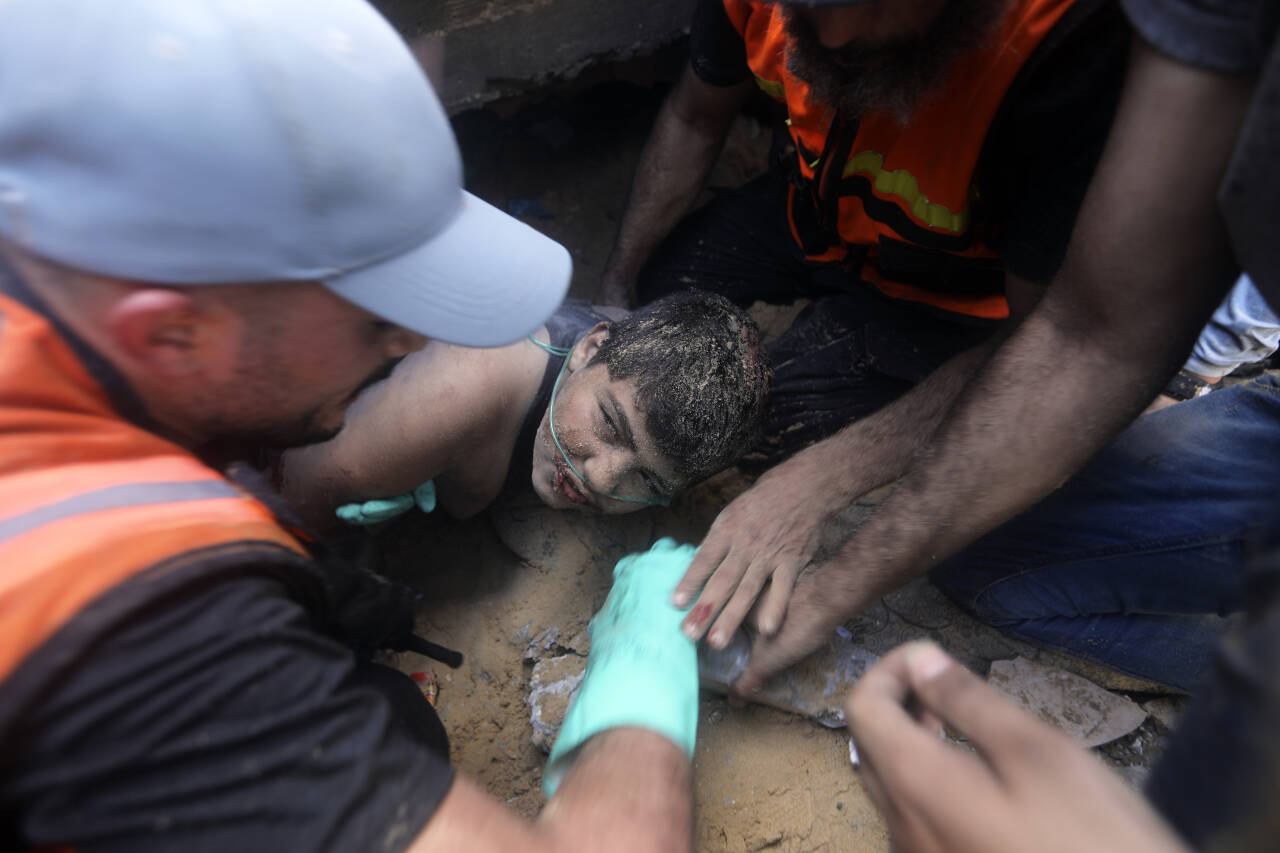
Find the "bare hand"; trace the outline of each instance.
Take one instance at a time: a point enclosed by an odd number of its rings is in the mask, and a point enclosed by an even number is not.
[[[683,607],[701,587],[702,591],[683,623],[683,629],[693,639],[701,638],[710,624],[709,645],[724,647],[750,610],[763,589],[769,585],[756,614],[757,628],[767,638],[781,626],[798,573],[815,554],[825,522],[845,505],[844,497],[829,482],[832,470],[823,464],[822,444],[814,446],[770,470],[719,514],[672,597],[676,606]]]
[[[787,607],[786,617],[779,631],[772,635],[757,634],[753,638],[751,653],[747,666],[733,686],[734,693],[748,699],[775,675],[792,666],[823,645],[838,626],[876,601],[887,590],[871,582],[868,573],[852,573],[836,562],[817,567],[798,583]]]
[[[912,853],[956,852],[1023,853],[1030,851],[1155,853],[1187,850],[1149,805],[1093,757],[1056,730],[1025,714],[931,643],[916,642],[899,648],[870,670],[848,696],[845,712],[860,755],[862,780],[888,824],[895,852]],[[977,754],[965,753],[939,740],[939,719],[968,738]]]

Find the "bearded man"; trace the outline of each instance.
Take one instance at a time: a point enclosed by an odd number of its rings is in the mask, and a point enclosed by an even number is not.
[[[748,465],[763,470],[881,408],[929,379],[889,424],[869,425],[876,434],[910,437],[925,431],[988,351],[998,327],[1027,307],[1057,269],[1112,116],[1127,52],[1127,28],[1117,8],[1100,0],[881,0],[798,4],[731,0],[699,0],[691,31],[691,63],[662,109],[640,164],[614,252],[602,279],[599,302],[618,305],[646,303],[680,287],[696,287],[724,294],[740,304],[812,300],[770,351],[776,372],[772,417]],[[737,112],[757,90],[786,118],[768,173],[679,220],[699,195]],[[896,460],[873,462],[877,477]]]

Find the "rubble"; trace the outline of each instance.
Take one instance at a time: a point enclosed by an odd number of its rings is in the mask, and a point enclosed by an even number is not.
[[[1019,657],[992,662],[987,682],[1038,718],[1063,731],[1083,746],[1094,747],[1111,742],[1132,732],[1142,724],[1148,715],[1141,706],[1126,698],[1110,692],[1088,680],[1062,670]]]
[[[585,658],[570,654],[541,660],[533,666],[527,700],[531,710],[530,719],[532,727],[531,743],[544,753],[549,753],[571,701],[581,683],[585,668]]]

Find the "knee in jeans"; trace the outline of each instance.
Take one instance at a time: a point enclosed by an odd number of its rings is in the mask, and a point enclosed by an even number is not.
[[[984,579],[972,577],[960,567],[943,564],[930,573],[930,581],[963,610],[986,623],[1003,628],[1015,627],[1033,617],[1012,611],[1003,602],[997,592],[1000,583],[990,584]]]

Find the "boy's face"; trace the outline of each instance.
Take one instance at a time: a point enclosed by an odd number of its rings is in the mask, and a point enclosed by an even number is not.
[[[685,485],[668,458],[659,453],[635,400],[635,382],[629,379],[612,380],[605,365],[589,364],[563,376],[554,399],[555,433],[574,467],[587,478],[584,484],[565,462],[553,440],[550,427],[551,406],[544,415],[535,439],[532,463],[532,485],[539,496],[549,507],[616,514],[631,512],[670,498]],[[612,495],[644,500],[640,501],[620,500]]]

